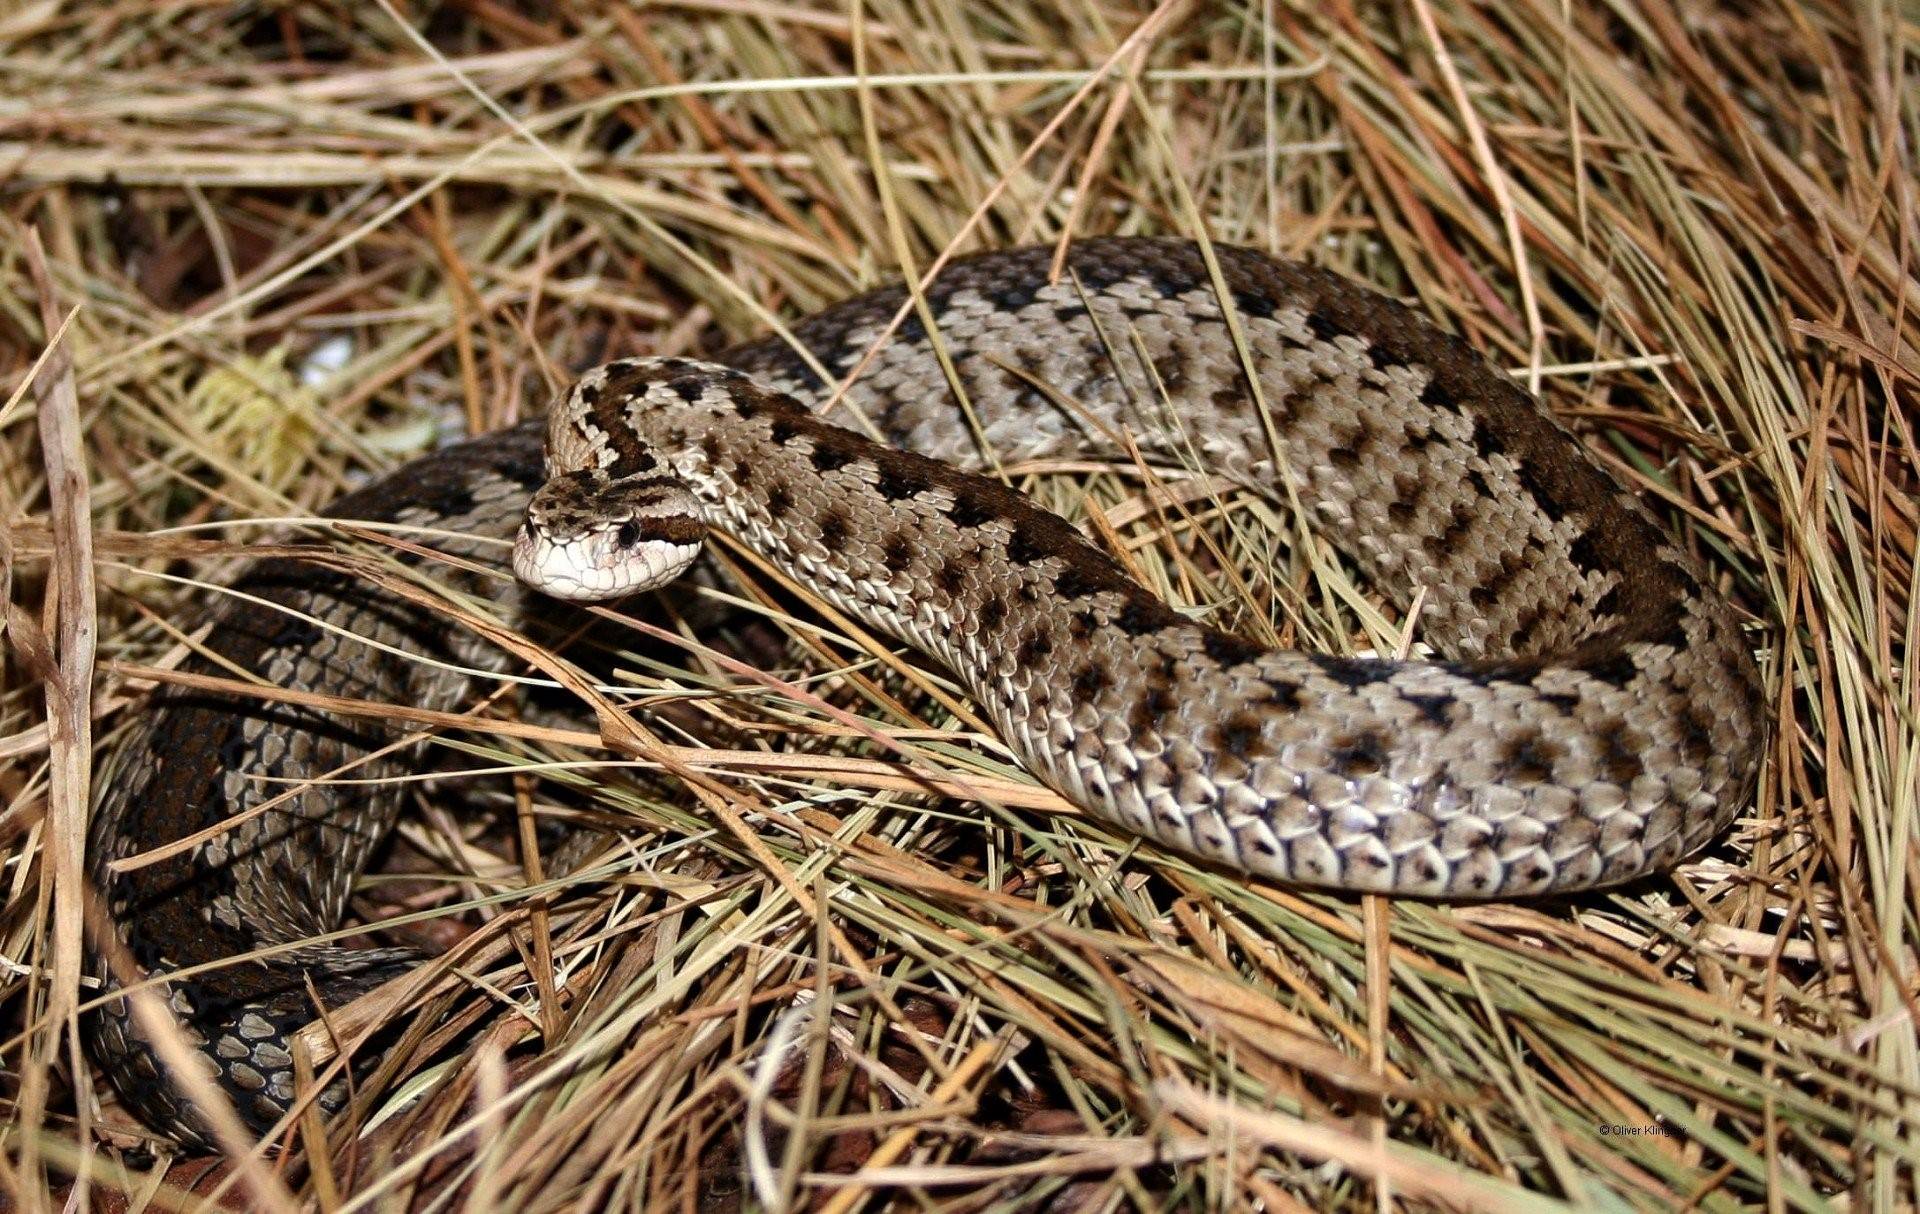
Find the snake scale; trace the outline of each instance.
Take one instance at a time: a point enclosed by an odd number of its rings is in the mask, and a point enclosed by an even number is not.
[[[1033,774],[1096,816],[1232,869],[1333,889],[1479,899],[1615,884],[1674,862],[1715,835],[1752,791],[1763,740],[1760,681],[1731,609],[1642,507],[1511,380],[1406,308],[1324,271],[1220,246],[1216,266],[1244,337],[1244,363],[1201,250],[1183,241],[1111,238],[1073,244],[1060,280],[1049,281],[1051,249],[1019,249],[955,261],[926,290],[928,328],[909,318],[846,396],[886,444],[818,420],[823,382],[791,345],[769,339],[730,350],[714,363],[619,361],[585,374],[554,411],[548,437],[554,480],[529,527],[573,528],[559,546],[647,544],[679,564],[706,527],[725,529],[862,623],[930,655],[952,671]],[[363,721],[176,687],[161,693],[121,748],[94,817],[90,863],[130,959],[152,976],[211,965],[163,986],[177,1019],[248,1126],[264,1132],[294,1096],[287,1034],[415,963],[413,953],[304,945],[260,961],[212,962],[329,932],[400,799],[392,786],[296,783],[373,754],[394,739]],[[1425,587],[1419,631],[1443,659],[1391,661],[1272,649],[1206,626],[1161,602],[1076,529],[977,469],[983,444],[1003,460],[1116,455],[1124,433],[1154,462],[1182,462],[1275,496],[1289,483],[1319,529],[1402,603]],[[271,559],[244,572],[195,666],[335,696],[449,709],[472,703],[474,681],[448,667],[501,668],[503,657],[412,602],[331,565]],[[473,537],[440,546],[493,566],[546,476],[538,428],[526,424],[432,454],[335,503],[333,516],[414,524]],[[211,1144],[208,1121],[168,1076],[120,999],[91,1018],[93,1049],[124,1099],[148,1124],[185,1143]],[[830,376],[848,374],[906,298],[898,287],[849,300],[793,325],[792,335]],[[122,871],[108,865],[213,826],[287,791],[296,795],[167,859]],[[501,581],[436,566],[441,583],[498,601]],[[353,773],[364,780],[409,770],[405,753],[377,755]],[[936,347],[943,342],[978,431],[963,421]],[[592,484],[613,495],[601,506],[568,491]],[[552,584],[577,596],[619,588]]]

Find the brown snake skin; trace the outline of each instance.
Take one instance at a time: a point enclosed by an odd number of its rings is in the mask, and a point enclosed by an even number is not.
[[[1099,817],[1229,867],[1316,886],[1444,897],[1505,897],[1614,884],[1675,862],[1717,833],[1751,793],[1764,736],[1759,681],[1730,609],[1641,507],[1511,380],[1407,309],[1331,274],[1224,247],[1217,255],[1284,461],[1276,463],[1202,256],[1187,242],[1104,238],[1074,245],[1068,279],[1048,286],[1049,249],[1023,249],[955,262],[927,292],[931,314],[990,447],[1003,461],[1116,452],[1110,436],[1127,430],[1157,463],[1183,461],[1277,496],[1285,478],[1332,541],[1403,601],[1426,587],[1420,634],[1447,660],[1399,662],[1273,650],[1193,622],[1140,587],[1074,528],[993,480],[955,470],[982,463],[923,327],[909,320],[847,397],[892,448],[817,421],[818,380],[787,346],[764,340],[721,356],[728,369],[673,360],[613,363],[581,378],[554,433],[559,468],[597,460],[634,472],[669,465],[694,492],[702,515],[870,626],[928,653],[953,671],[1034,774]],[[132,959],[152,973],[172,972],[333,930],[353,882],[395,813],[398,791],[372,784],[318,785],[173,859],[115,875],[105,865],[203,829],[285,791],[283,780],[322,774],[392,740],[365,723],[179,689],[164,692],[126,742],[95,814],[91,863]],[[404,653],[484,670],[504,659],[417,608],[334,569],[273,560],[249,569],[207,643],[214,654],[271,682],[354,698],[452,709],[472,702],[472,680]],[[415,964],[413,953],[308,947],[171,981],[171,1006],[247,1123],[264,1132],[293,1096],[286,1035],[316,1017],[306,982],[332,1007]],[[536,433],[526,425],[432,455],[335,504],[340,518],[389,519],[495,539],[511,534],[542,471]],[[125,1100],[157,1130],[207,1145],[207,1122],[167,1078],[121,1004],[92,1018],[93,1047]],[[801,321],[792,331],[832,375],[848,372],[903,299],[897,288],[854,299]],[[406,772],[411,756],[396,753],[353,772],[362,778]],[[436,577],[497,600],[501,586],[440,570]],[[498,544],[467,552],[498,565]]]

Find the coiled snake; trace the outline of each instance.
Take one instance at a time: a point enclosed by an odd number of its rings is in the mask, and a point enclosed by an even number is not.
[[[1228,867],[1315,886],[1447,897],[1502,897],[1614,884],[1676,861],[1717,833],[1752,790],[1763,736],[1758,675],[1729,608],[1643,509],[1510,379],[1406,309],[1329,273],[1220,247],[1217,265],[1244,338],[1244,364],[1204,258],[1188,242],[1106,238],[1073,245],[1066,277],[1048,282],[1050,249],[1023,249],[955,262],[926,292],[934,333],[909,319],[847,396],[891,447],[815,419],[822,384],[803,358],[771,339],[732,350],[715,365],[669,360],[620,361],[586,374],[551,416],[551,474],[516,553],[521,574],[575,598],[627,588],[629,575],[596,562],[634,556],[646,578],[684,563],[705,526],[725,529],[856,618],[951,669],[1033,774],[1096,816]],[[398,796],[375,783],[320,784],[171,858],[119,873],[107,865],[212,826],[392,741],[371,727],[309,711],[178,689],[164,692],[125,745],[96,811],[91,865],[134,962],[162,974],[330,931]],[[1426,588],[1420,632],[1447,660],[1396,662],[1274,650],[1193,622],[1142,588],[1071,525],[979,474],[981,443],[1005,461],[1115,451],[1116,435],[1137,435],[1140,448],[1272,493],[1284,480],[1345,553],[1388,588]],[[325,694],[446,709],[471,700],[471,680],[395,652],[495,668],[505,659],[416,605],[330,566],[268,560],[247,571],[207,642],[212,662]],[[287,1035],[333,1007],[414,964],[412,954],[309,946],[172,981],[170,1005],[248,1124],[264,1130],[294,1096]],[[525,425],[431,455],[335,504],[339,518],[394,520],[496,541],[514,532],[544,476],[537,432]],[[92,1019],[94,1050],[126,1101],[157,1129],[202,1144],[210,1132],[117,1001]],[[905,298],[897,288],[850,300],[797,323],[792,333],[830,375],[847,374]],[[964,423],[935,347],[938,335],[978,422]],[[405,771],[401,754],[355,769],[361,778]],[[443,545],[497,566],[498,547]]]

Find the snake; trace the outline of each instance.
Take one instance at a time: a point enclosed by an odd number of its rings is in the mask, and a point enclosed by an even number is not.
[[[1230,873],[1325,889],[1446,899],[1512,898],[1613,886],[1675,864],[1718,834],[1754,790],[1765,736],[1761,678],[1734,607],[1647,507],[1516,381],[1414,310],[1332,272],[1227,245],[1119,236],[1041,247],[956,258],[913,295],[900,285],[855,297],[706,361],[629,358],[586,371],[542,418],[431,453],[335,502],[332,519],[432,529],[441,592],[483,599],[509,618],[541,617],[543,596],[595,600],[644,590],[688,566],[711,531],[726,533],[848,617],[947,669],[1030,773],[1090,815]],[[388,781],[417,762],[387,727],[313,705],[174,685],[126,732],[92,815],[89,868],[114,925],[92,962],[105,991],[86,1036],[121,1101],[158,1133],[186,1145],[215,1146],[213,1122],[163,1062],[122,991],[138,979],[160,992],[204,1073],[253,1132],[266,1133],[295,1103],[290,1034],[420,962],[411,950],[313,943],[338,927],[354,882],[395,817],[401,795]],[[1209,625],[1210,608],[1178,610],[1142,583],[1114,552],[1012,488],[996,469],[1061,457],[1191,471],[1288,503],[1388,599],[1410,606],[1428,656],[1349,656],[1272,646]],[[442,710],[469,707],[506,655],[399,585],[428,555],[408,547],[381,578],[349,563],[275,557],[243,569],[188,669],[329,696]]]

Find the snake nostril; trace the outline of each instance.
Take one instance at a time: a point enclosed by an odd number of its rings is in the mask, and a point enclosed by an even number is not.
[[[617,546],[623,549],[631,548],[636,545],[640,537],[640,527],[636,520],[630,519],[620,524],[616,532],[616,540]]]

